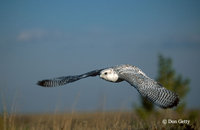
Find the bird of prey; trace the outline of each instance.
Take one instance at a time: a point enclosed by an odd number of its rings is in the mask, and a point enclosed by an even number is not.
[[[169,90],[164,87],[159,83],[149,77],[143,72],[138,67],[125,64],[127,65],[120,65],[104,69],[101,69],[92,71],[79,75],[69,76],[65,76],[51,79],[41,80],[43,81],[38,81],[37,84],[43,87],[50,87],[61,86],[78,80],[92,76],[92,77],[95,76],[99,75],[100,77],[101,78],[108,81],[118,83],[116,82],[126,81],[131,85],[136,88],[139,93],[144,97],[153,103],[162,108],[171,108],[175,106],[179,103],[179,98],[177,94]]]

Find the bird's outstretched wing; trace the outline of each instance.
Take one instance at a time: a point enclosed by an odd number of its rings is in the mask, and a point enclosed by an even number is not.
[[[122,71],[119,73],[119,77],[124,80],[126,81],[136,88],[141,95],[149,100],[155,104],[163,108],[171,108],[177,105],[179,101],[179,99],[176,93],[172,92],[173,91],[168,90],[160,84],[147,76],[140,70],[138,68],[138,71],[131,71],[133,70],[126,71]]]
[[[96,70],[85,73],[80,75],[70,76],[66,76],[50,79],[42,80],[37,82],[37,85],[39,85],[43,87],[52,87],[61,86],[69,83],[74,82],[83,78],[87,78],[87,77],[100,75],[100,73],[102,69],[98,70]]]

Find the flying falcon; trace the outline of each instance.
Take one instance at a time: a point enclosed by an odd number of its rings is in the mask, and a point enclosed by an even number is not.
[[[51,79],[41,80],[43,81],[38,81],[37,84],[43,87],[50,87],[61,86],[69,83],[74,82],[83,78],[92,77],[99,75],[100,77],[101,78],[108,81],[118,83],[116,82],[126,81],[131,85],[136,88],[139,93],[148,100],[162,108],[171,108],[177,105],[179,101],[178,95],[172,91],[168,90],[160,84],[149,77],[137,67],[136,66],[128,65],[118,65],[120,66],[116,66],[104,69],[96,70],[92,71],[79,75],[69,76],[65,76]]]

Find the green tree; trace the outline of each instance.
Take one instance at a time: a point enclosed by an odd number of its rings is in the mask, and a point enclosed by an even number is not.
[[[173,68],[172,63],[172,59],[170,58],[166,58],[160,54],[158,57],[158,75],[156,79],[159,83],[160,83],[165,87],[170,90],[177,93],[180,99],[180,102],[176,108],[176,111],[180,113],[181,113],[184,111],[186,104],[185,99],[184,99],[187,94],[189,90],[189,83],[190,83],[189,79],[183,79],[181,75],[180,74],[176,74],[176,72]],[[141,116],[143,117],[143,115],[147,115],[153,111],[154,111],[154,105],[146,99],[141,96],[140,95],[141,99],[141,107],[136,108],[136,112]]]

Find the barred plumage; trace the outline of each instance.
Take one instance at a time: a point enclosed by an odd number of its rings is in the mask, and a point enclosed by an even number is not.
[[[70,76],[64,76],[56,78],[43,80],[42,81],[38,81],[37,84],[43,87],[52,87],[61,86],[69,83],[74,82],[83,78],[88,78],[86,77],[93,76],[91,77],[99,75],[102,70],[101,68],[100,70],[96,70],[85,73],[80,75]]]
[[[124,65],[114,68],[114,69],[118,74],[121,79],[125,80],[129,83],[136,88],[141,95],[146,98],[150,101],[159,106],[163,108],[169,108],[173,107],[177,105],[179,101],[177,94],[169,90],[168,90],[160,84],[147,76],[147,75],[138,68],[135,66],[128,65]]]
[[[126,81],[136,88],[141,95],[146,98],[150,101],[159,106],[163,108],[169,108],[173,107],[177,105],[179,101],[177,94],[167,89],[157,82],[150,78],[136,66],[128,65],[119,65],[121,66],[117,66],[105,69],[96,70],[88,72],[84,74],[72,76],[65,76],[52,79],[43,80],[38,82],[37,84],[44,87],[52,87],[64,85],[87,77],[100,75],[101,78],[111,82],[117,82]]]

